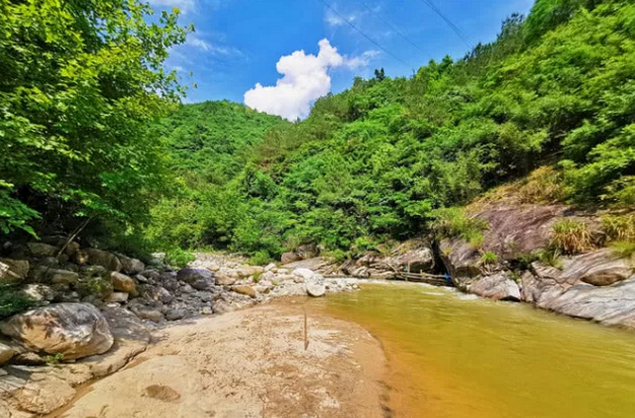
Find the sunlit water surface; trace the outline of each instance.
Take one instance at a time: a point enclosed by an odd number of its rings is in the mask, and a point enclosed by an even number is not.
[[[376,285],[365,285],[362,291],[332,295],[315,303],[332,315],[359,323],[381,341],[388,358],[389,370],[385,383],[390,389],[390,405],[396,417],[525,418],[574,418],[635,417],[635,333],[613,329],[541,311],[524,304],[504,303],[478,299],[447,289],[416,285]]]

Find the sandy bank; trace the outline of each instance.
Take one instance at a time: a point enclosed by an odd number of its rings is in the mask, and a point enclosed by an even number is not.
[[[171,326],[160,331],[154,344],[125,369],[86,388],[83,395],[67,408],[49,416],[75,418],[144,417],[160,418],[233,417],[383,417],[386,412],[382,401],[387,399],[381,382],[385,369],[385,359],[379,343],[358,325],[322,315],[308,314],[308,350],[304,350],[304,311],[302,306],[288,301],[209,318],[202,318]]]

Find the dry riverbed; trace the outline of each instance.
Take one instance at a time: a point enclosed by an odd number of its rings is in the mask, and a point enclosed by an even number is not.
[[[380,417],[389,415],[386,389],[381,382],[385,372],[386,362],[379,342],[360,326],[324,315],[308,315],[308,349],[304,347],[304,298],[297,298],[214,317],[205,317],[169,326],[157,332],[155,343],[124,369],[79,391],[82,395],[67,407],[52,414],[48,418],[125,417],[143,418],[252,417],[327,417],[331,418]]]

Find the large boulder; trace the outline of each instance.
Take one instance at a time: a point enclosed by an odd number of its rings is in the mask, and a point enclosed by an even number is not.
[[[8,343],[0,341],[0,366],[4,364],[10,360],[17,354],[19,353],[19,350],[14,346]]]
[[[234,284],[238,279],[237,275],[231,275],[221,271],[220,271],[215,274],[216,284],[223,286],[230,286]]]
[[[71,271],[59,269],[49,269],[46,274],[47,281],[52,284],[74,284],[78,282],[79,278],[79,274]]]
[[[134,280],[128,276],[121,273],[115,272],[111,272],[110,276],[114,290],[121,291],[119,292],[134,293],[136,290],[136,284]]]
[[[197,281],[202,279],[207,280],[213,281],[214,277],[213,273],[209,270],[205,269],[191,268],[185,268],[180,270],[177,274],[177,280],[190,284]]]
[[[325,284],[323,283],[311,281],[305,284],[307,293],[309,296],[316,297],[321,297],[325,295],[326,289]]]
[[[99,310],[90,304],[74,303],[60,303],[46,306],[15,315],[4,322],[0,324],[0,332],[9,337],[24,344],[28,349],[53,355],[62,354],[65,360],[72,360],[106,352],[113,345],[113,338],[108,323]]]
[[[101,266],[110,271],[114,271],[118,272],[122,270],[123,266],[118,257],[114,254],[102,250],[90,248],[85,250],[85,252],[88,258],[88,263]]]
[[[18,260],[14,259],[0,258],[0,283],[16,283],[21,281],[26,278],[28,274],[30,269],[30,265],[28,260]]]

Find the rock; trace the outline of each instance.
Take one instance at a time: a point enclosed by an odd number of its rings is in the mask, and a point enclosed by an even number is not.
[[[9,344],[0,341],[0,366],[8,362],[12,358],[20,352],[13,346]]]
[[[139,318],[143,320],[147,320],[158,324],[163,321],[163,314],[158,310],[145,307],[138,307],[134,312]]]
[[[136,284],[134,280],[128,276],[121,273],[115,272],[111,272],[110,276],[114,290],[121,291],[119,292],[136,293]]]
[[[30,269],[30,265],[28,260],[17,260],[13,259],[1,258],[0,261],[0,283],[17,283],[25,279],[28,274]]]
[[[311,270],[304,268],[298,268],[293,271],[293,276],[300,278],[306,281],[307,280],[311,279],[315,273]]]
[[[213,273],[206,269],[189,268],[185,268],[180,270],[177,274],[177,280],[185,282],[191,284],[196,281],[201,279],[213,281],[214,280]]]
[[[99,355],[86,358],[80,362],[89,365],[93,376],[97,378],[105,376],[114,372],[120,369],[127,364],[130,359],[146,349],[151,339],[150,333],[147,327],[142,323],[138,317],[131,312],[120,307],[107,307],[102,311],[109,324],[115,341],[111,350],[104,354]]]
[[[299,255],[294,252],[287,252],[282,254],[281,259],[282,264],[287,264],[302,260],[302,259]]]
[[[48,285],[40,284],[26,284],[20,291],[20,293],[36,301],[52,301],[56,298],[56,293],[54,289]]]
[[[37,267],[42,266],[48,268],[58,268],[60,265],[60,260],[59,260],[55,257],[43,257],[45,258],[41,258],[37,263]]]
[[[203,279],[199,279],[191,283],[191,285],[194,289],[199,290],[207,290],[214,286],[214,281]]]
[[[70,241],[66,246],[64,253],[70,258],[71,258],[76,255],[79,250],[80,252],[80,246],[78,243],[74,241]]]
[[[27,245],[31,254],[35,257],[41,258],[42,257],[52,257],[56,256],[59,251],[57,247],[47,244],[43,243],[28,243]]]
[[[119,255],[118,258],[121,263],[122,267],[122,271],[127,274],[138,274],[145,270],[145,266],[144,263],[137,259],[131,258],[125,256]]]
[[[554,295],[550,298],[543,298],[541,307],[571,316],[592,320],[609,325],[616,325],[635,330],[635,276],[623,282],[607,286],[597,287],[587,284],[577,285],[558,295]]]
[[[48,271],[47,276],[48,281],[53,284],[74,284],[78,282],[79,278],[79,274],[74,272],[65,270],[52,269]]]
[[[89,256],[87,252],[82,250],[78,250],[72,257],[75,262],[79,265],[83,265],[89,262]]]
[[[312,243],[308,244],[299,245],[295,252],[301,259],[308,259],[317,257],[319,255],[319,251],[317,245]]]
[[[221,272],[217,272],[215,275],[215,280],[218,285],[229,286],[233,285],[237,280],[237,277],[233,277],[225,273]]]
[[[261,274],[265,271],[262,267],[256,266],[244,266],[237,270],[237,272],[239,277],[242,278],[253,276],[257,274]]]
[[[309,296],[316,297],[321,297],[325,295],[326,289],[324,284],[323,283],[313,282],[307,282],[306,285],[306,291]]]
[[[603,249],[576,256],[569,260],[565,261],[565,268],[560,280],[572,284],[579,282],[583,282],[597,286],[607,286],[628,279],[633,273],[633,267],[630,261],[613,254],[612,249]]]
[[[80,271],[82,275],[87,277],[88,278],[94,278],[98,277],[100,278],[109,276],[108,275],[108,270],[105,268],[101,266],[97,265],[93,266],[87,266],[81,267]]]
[[[41,374],[38,379],[32,379],[23,387],[19,389],[13,394],[13,398],[17,401],[21,409],[37,414],[47,414],[67,404],[75,395],[76,391],[66,382],[56,376]]]
[[[139,273],[139,274],[147,278],[155,280],[164,280],[170,278],[171,278],[172,273],[165,273],[163,274],[156,270],[145,270]],[[175,279],[176,275],[174,275]]]
[[[167,320],[172,321],[174,321],[179,320],[184,318],[186,314],[186,311],[182,309],[170,309],[165,316]]]
[[[311,258],[312,259],[301,260],[285,264],[285,268],[291,270],[298,268],[303,268],[315,271],[320,271],[325,269],[332,265],[333,263],[321,257]],[[280,274],[282,269],[278,269],[278,271]]]
[[[113,292],[105,299],[106,303],[123,303],[127,302],[129,297],[129,293],[123,292]]]
[[[53,355],[61,353],[65,360],[72,360],[96,354],[101,354],[108,350],[113,344],[113,337],[109,328],[108,323],[100,311],[91,305],[78,303],[61,303],[46,306],[15,315],[0,324],[0,332],[20,342],[33,351],[40,351]]]
[[[521,298],[520,289],[517,283],[510,279],[506,273],[498,273],[493,275],[483,277],[476,280],[469,285],[468,290],[469,292],[480,296],[497,300],[508,300],[519,301]]]
[[[167,304],[171,303],[174,299],[174,295],[164,288],[160,286],[155,286],[147,288],[147,294],[151,299],[155,301],[159,301],[162,303]]]
[[[264,269],[265,272],[269,272],[276,268],[277,267],[275,263],[269,263]]]
[[[13,364],[29,366],[41,366],[46,364],[46,358],[35,353],[31,352],[24,352],[16,355],[12,360]]]
[[[234,292],[245,295],[255,298],[257,294],[256,290],[250,286],[244,285],[237,285],[239,286],[234,286],[231,288]]]
[[[102,266],[109,271],[114,271],[118,272],[122,270],[123,267],[117,256],[111,253],[96,249],[91,248],[84,250],[88,256],[88,261],[90,264]]]

